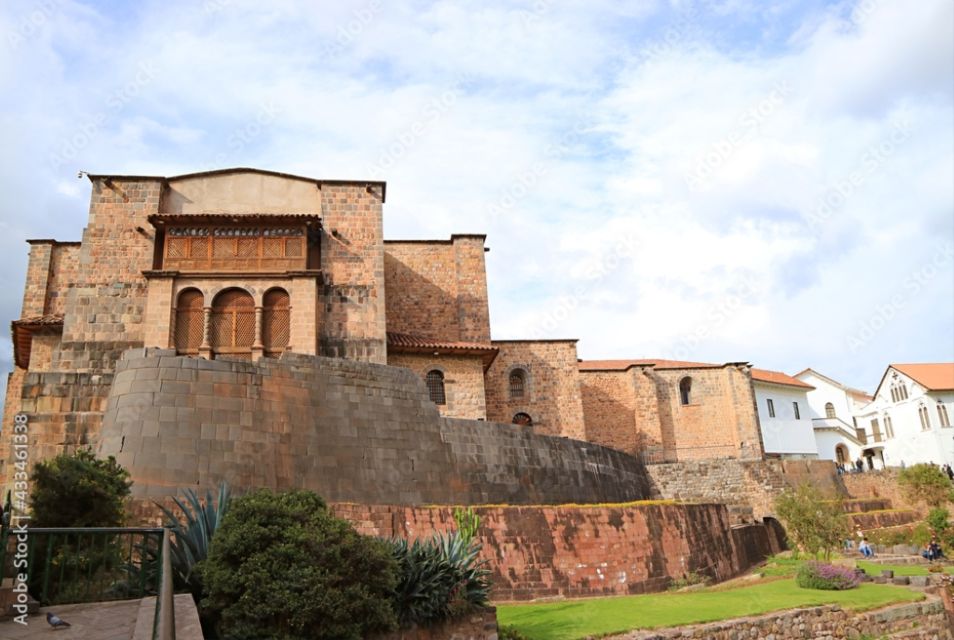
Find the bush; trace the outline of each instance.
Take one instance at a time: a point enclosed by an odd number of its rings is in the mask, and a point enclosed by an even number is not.
[[[72,454],[64,453],[48,460],[37,462],[31,477],[32,484],[30,496],[32,514],[31,527],[120,527],[125,521],[125,499],[129,494],[132,483],[126,470],[118,464],[112,456],[105,460],[96,458],[90,449],[81,449]]]
[[[215,535],[207,560],[198,565],[206,596],[202,601],[203,612],[217,619],[217,628],[221,636],[236,640],[258,638],[285,640],[328,638],[357,639],[374,632],[393,630],[397,624],[391,603],[397,580],[397,565],[386,542],[359,535],[347,522],[331,515],[322,499],[312,492],[300,490],[276,493],[266,490],[257,490],[233,500]]]
[[[898,480],[900,486],[911,503],[922,501],[933,507],[939,507],[945,503],[952,501],[952,484],[948,476],[940,469],[930,464],[916,464],[904,469],[899,473]]]
[[[857,587],[861,580],[855,569],[826,563],[807,562],[800,568],[796,578],[796,582],[800,588],[823,590],[847,590]]]
[[[410,542],[400,539],[391,541],[394,557],[399,567],[399,579],[394,595],[394,605],[400,624],[404,626],[416,624],[424,626],[457,616],[487,604],[489,590],[488,571],[485,567],[486,561],[477,560],[481,546],[458,533]]]
[[[827,500],[813,485],[806,483],[799,486],[795,491],[787,490],[775,500],[775,506],[777,514],[784,524],[789,540],[795,548],[811,553],[817,557],[824,552],[826,559],[830,558],[832,550],[840,548],[850,531],[849,523],[840,500]]]
[[[950,515],[947,509],[940,508],[932,508],[928,515],[926,521],[933,533],[939,537],[944,537],[949,528],[949,521]]]

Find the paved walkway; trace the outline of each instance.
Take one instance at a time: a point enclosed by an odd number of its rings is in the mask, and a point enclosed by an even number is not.
[[[113,602],[58,606],[40,609],[40,614],[27,617],[28,624],[23,625],[11,620],[0,622],[0,640],[33,640],[46,639],[65,640],[69,639],[98,640],[132,640],[140,604],[139,599]],[[73,626],[56,631],[47,623],[45,613],[50,610]]]

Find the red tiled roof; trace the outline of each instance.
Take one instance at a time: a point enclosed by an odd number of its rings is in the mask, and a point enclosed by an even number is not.
[[[320,221],[320,215],[311,213],[200,213],[188,214],[161,213],[148,215],[147,220],[153,225],[171,222],[197,222],[201,220],[218,221],[228,221],[235,220],[248,221],[252,220],[256,221],[275,222],[283,220],[306,221]]]
[[[658,359],[631,359],[627,360],[578,360],[578,367],[580,371],[601,371],[609,370],[624,371],[635,366],[652,366],[657,369],[703,368],[719,368],[725,365],[718,364]]]
[[[812,390],[816,388],[782,372],[753,368],[751,372],[753,380],[756,381],[781,385],[796,387],[808,390]]]
[[[435,353],[446,352],[463,355],[478,355],[482,358],[485,369],[489,367],[500,350],[489,343],[440,340],[414,334],[394,332],[387,332],[388,349],[392,352]]]
[[[63,329],[64,315],[45,315],[14,320],[11,324],[11,330],[13,339],[14,359],[17,366],[25,369],[29,367],[33,333],[37,331]]]
[[[915,363],[911,364],[890,364],[891,367],[911,378],[930,391],[939,391],[954,390],[954,363]]]

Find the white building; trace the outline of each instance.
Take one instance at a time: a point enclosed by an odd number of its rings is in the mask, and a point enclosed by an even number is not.
[[[812,387],[807,394],[808,407],[820,459],[831,460],[848,467],[861,458],[867,468],[883,468],[881,453],[883,443],[875,442],[861,425],[856,422],[855,416],[874,399],[863,391],[851,388],[810,368],[797,373],[794,377]]]
[[[809,414],[807,393],[812,390],[813,386],[780,372],[753,368],[751,372],[764,448],[767,455],[788,458],[818,458],[818,452],[811,418]]]
[[[875,443],[882,443],[884,460],[889,467],[928,462],[954,465],[954,430],[951,419],[954,415],[954,363],[935,363],[931,364],[893,364],[888,366],[871,402],[856,412],[857,424],[868,432]]]

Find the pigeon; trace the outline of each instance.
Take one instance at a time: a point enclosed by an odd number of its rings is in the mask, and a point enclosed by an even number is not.
[[[67,628],[72,625],[51,612],[47,612],[46,615],[47,622],[55,629],[60,629]]]

